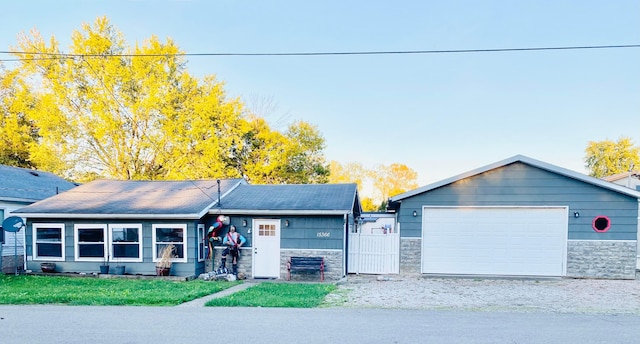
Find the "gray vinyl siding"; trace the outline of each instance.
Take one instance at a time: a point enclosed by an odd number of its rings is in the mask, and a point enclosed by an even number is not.
[[[17,255],[22,256],[24,252],[23,250],[24,246],[23,242],[24,236],[24,230],[20,230],[19,232],[6,232],[0,228],[0,236],[4,241],[0,240],[0,245],[2,245],[2,255],[11,257],[15,254],[14,250],[17,250]],[[25,203],[15,202],[6,202],[0,200],[0,226],[3,220],[11,216],[20,216],[12,213],[14,211],[26,205]],[[8,260],[2,264],[6,265],[9,260]]]
[[[187,224],[187,230],[187,263],[173,263],[171,274],[181,276],[197,275],[205,271],[206,261],[198,262],[197,241],[197,227],[198,223],[204,223],[207,229],[214,220],[207,218],[201,221],[187,220],[120,220],[104,219],[100,220],[38,219],[28,220],[27,225],[26,238],[28,259],[27,270],[40,271],[40,264],[46,260],[33,261],[33,238],[32,229],[33,223],[46,223],[65,224],[65,261],[55,261],[58,272],[97,273],[102,262],[75,262],[74,224],[116,224],[121,223],[142,225],[142,262],[122,262],[126,267],[126,274],[155,274],[155,264],[153,260],[153,224]],[[281,249],[343,249],[344,232],[344,216],[281,216]],[[251,235],[247,232],[253,218],[272,218],[270,217],[234,217],[231,222],[247,240],[245,247],[251,247]],[[242,226],[242,219],[247,219],[248,227]],[[328,233],[328,237],[318,236],[319,232]],[[119,263],[112,261],[108,262],[113,268]],[[225,235],[228,229],[226,225],[221,234]],[[284,220],[289,220],[289,227],[284,225]]]
[[[402,200],[398,218],[401,225],[401,237],[421,237],[422,206],[567,206],[569,210],[569,240],[636,240],[638,209],[638,200],[632,197],[522,163],[514,163],[431,190]],[[592,228],[592,220],[597,216],[607,216],[611,221],[611,229],[605,233],[597,233]],[[576,210],[580,215],[579,219],[572,216]],[[419,214],[415,218],[412,214],[414,209]]]
[[[110,219],[98,220],[85,219],[78,221],[74,221],[66,219],[35,219],[27,221],[26,239],[28,260],[27,269],[40,272],[40,264],[46,260],[33,261],[33,236],[32,227],[33,223],[61,223],[65,225],[65,261],[55,261],[58,272],[68,272],[91,273],[98,272],[101,262],[75,262],[74,224],[116,224],[121,223],[142,225],[142,252],[143,262],[122,262],[126,267],[126,274],[148,274],[155,275],[155,262],[153,262],[153,251],[152,224],[187,224],[187,238],[186,243],[187,263],[173,263],[170,274],[180,276],[190,276],[200,270],[204,271],[204,262],[198,262],[197,249],[197,222],[190,220],[114,220]],[[108,262],[113,268],[119,263],[112,261]]]
[[[344,231],[344,216],[312,216],[304,217],[286,216],[282,217],[281,232],[281,249],[343,249]],[[328,233],[328,237],[319,237],[317,233]],[[289,220],[289,227],[284,226],[284,220]]]

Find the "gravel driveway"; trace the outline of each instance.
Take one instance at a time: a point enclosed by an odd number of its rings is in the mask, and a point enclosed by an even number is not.
[[[437,278],[418,276],[374,276],[360,275],[349,277],[338,283],[338,290],[327,297],[328,303],[348,307],[358,307],[447,310],[535,312],[609,314],[631,314],[640,315],[640,280],[567,279],[501,279],[473,278]]]

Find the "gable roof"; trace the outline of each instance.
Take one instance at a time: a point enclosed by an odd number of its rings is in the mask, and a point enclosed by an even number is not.
[[[0,165],[0,200],[5,201],[32,203],[55,195],[58,193],[74,188],[78,185],[68,181],[52,173],[29,169],[9,166],[4,165]]]
[[[537,160],[521,155],[517,155],[498,162],[446,179],[403,193],[390,198],[391,202],[395,202],[438,188],[455,182],[464,179],[495,169],[500,168],[513,163],[519,162],[551,172],[590,184],[614,191],[623,194],[640,199],[640,192],[635,190],[590,176],[557,166]]]
[[[210,213],[239,214],[245,213],[260,214],[312,214],[333,215],[352,213],[361,213],[356,184],[296,184],[274,185],[253,185],[245,184],[240,186],[223,199],[219,208],[211,209]]]
[[[66,192],[19,209],[15,212],[25,217],[92,218],[201,218],[218,200],[218,184],[216,180],[176,181],[136,181],[96,180],[73,189]],[[220,194],[222,198],[239,185],[247,182],[243,179],[220,180]]]

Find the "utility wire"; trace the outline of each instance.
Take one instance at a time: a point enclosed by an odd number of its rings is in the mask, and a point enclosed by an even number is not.
[[[640,48],[640,44],[630,44],[626,45],[601,45],[579,46],[543,47],[509,48],[481,49],[463,49],[441,50],[409,50],[387,51],[354,51],[332,52],[293,52],[271,53],[186,53],[164,54],[79,54],[61,53],[10,51],[0,51],[0,54],[17,54],[32,55],[53,56],[61,58],[88,57],[158,57],[181,56],[189,57],[208,56],[320,56],[353,55],[391,55],[414,54],[440,54],[463,53],[480,53],[503,52],[542,51],[565,50],[608,49],[635,48]],[[10,60],[0,60],[1,61],[14,61],[20,59],[12,59]]]

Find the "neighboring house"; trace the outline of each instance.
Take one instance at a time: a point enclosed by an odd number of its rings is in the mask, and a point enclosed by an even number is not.
[[[630,171],[632,172],[627,172],[616,174],[611,176],[603,177],[603,180],[627,187],[632,189],[640,191],[640,171]]]
[[[36,170],[0,165],[0,225],[2,220],[13,215],[12,212],[17,209],[78,186],[77,185],[51,173]],[[17,265],[19,269],[23,269],[24,259],[24,229],[16,233],[0,230],[0,240],[2,243],[1,251],[2,255],[2,272],[11,272],[15,271],[16,263],[13,259],[16,255],[18,259]]]
[[[155,274],[155,264],[163,247],[170,243],[175,245],[178,257],[174,258],[171,275],[196,276],[219,265],[222,247],[217,240],[214,255],[208,255],[208,229],[215,224],[221,215],[229,217],[229,222],[212,233],[223,237],[231,224],[248,240],[241,251],[239,271],[255,278],[281,278],[286,276],[286,259],[293,255],[323,256],[326,262],[325,274],[327,278],[338,279],[346,274],[346,235],[360,213],[360,204],[355,184],[275,185],[249,185],[244,179],[228,179],[217,181],[208,180],[182,181],[117,181],[103,180],[91,182],[67,192],[20,209],[16,212],[27,219],[26,243],[29,269],[38,270],[41,262],[56,262],[58,271],[91,273],[99,271],[99,267],[107,258],[111,264],[125,264],[127,274]]]
[[[546,276],[586,277],[633,279],[636,273],[638,244],[638,219],[640,192],[523,156],[518,155],[490,165],[392,197],[389,206],[396,211],[400,237],[400,271],[428,274]]]

